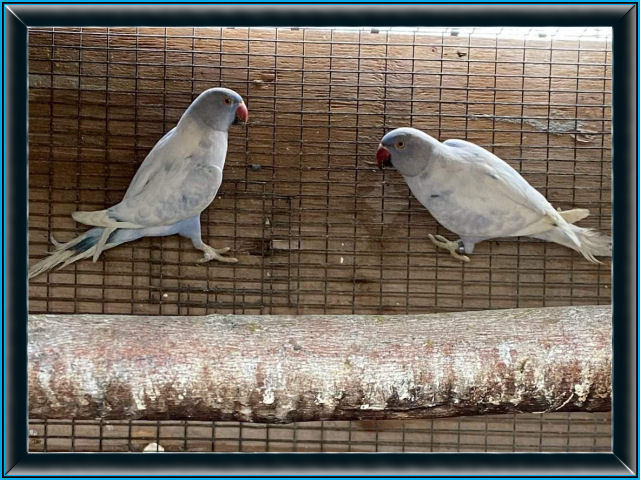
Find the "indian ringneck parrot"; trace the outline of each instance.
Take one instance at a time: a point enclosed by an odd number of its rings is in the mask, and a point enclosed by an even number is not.
[[[557,243],[580,252],[589,262],[600,263],[595,256],[611,256],[611,238],[593,229],[579,227],[572,224],[588,216],[589,211],[585,209],[558,211],[514,169],[504,161],[488,151],[470,142],[454,139],[441,142],[419,130],[405,127],[396,129],[386,134],[382,139],[376,153],[378,167],[393,166],[403,176],[411,192],[439,223],[459,236],[459,240],[451,241],[439,235],[429,235],[429,239],[438,247],[448,250],[454,258],[468,262],[475,245],[484,240],[502,237],[526,236]]]
[[[80,259],[92,257],[94,262],[104,250],[144,237],[154,237],[178,234],[191,240],[195,248],[204,251],[203,263],[213,259],[223,262],[237,262],[235,258],[223,256],[230,248],[216,250],[202,241],[201,234],[200,215],[214,199],[222,182],[230,126],[240,121],[246,123],[248,119],[248,110],[239,94],[227,88],[211,88],[200,94],[185,111],[177,125],[160,139],[145,158],[130,184],[121,202],[107,209],[96,211],[77,211],[72,214],[74,221],[94,227],[66,243],[60,243],[50,236],[55,248],[47,257],[38,262],[29,269],[29,279],[57,266],[61,268]]]

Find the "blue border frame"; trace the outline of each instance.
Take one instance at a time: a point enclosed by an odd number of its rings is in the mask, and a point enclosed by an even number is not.
[[[271,472],[294,473],[389,473],[413,476],[431,472],[450,477],[521,475],[528,478],[531,470],[574,476],[637,476],[637,335],[636,324],[637,301],[636,212],[637,188],[636,152],[637,146],[637,2],[609,4],[545,3],[509,4],[492,3],[388,4],[337,3],[311,4],[154,4],[162,8],[150,8],[149,4],[112,3],[92,4],[22,4],[3,2],[4,72],[3,109],[3,172],[4,198],[3,219],[4,235],[3,279],[10,279],[3,288],[3,385],[10,395],[3,395],[3,476],[24,477],[34,475],[52,477],[98,475],[103,478],[160,471],[162,476],[204,477],[206,472],[228,475]],[[613,421],[613,452],[609,454],[487,454],[483,453],[347,454],[251,454],[250,462],[243,454],[206,454],[184,453],[156,455],[110,454],[27,454],[26,320],[27,316],[27,27],[32,26],[135,26],[192,26],[212,24],[219,26],[330,26],[338,23],[343,26],[373,25],[434,26],[481,26],[494,25],[612,26],[614,30],[613,51],[614,78],[613,82],[614,222],[613,355],[614,370]]]

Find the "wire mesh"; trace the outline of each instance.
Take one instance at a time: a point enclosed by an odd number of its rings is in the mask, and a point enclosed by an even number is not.
[[[481,144],[511,164],[558,208],[588,207],[592,214],[581,225],[611,231],[611,42],[608,36],[541,37],[529,28],[519,38],[481,29],[401,32],[378,30],[227,28],[33,28],[29,35],[30,120],[29,207],[31,261],[44,255],[51,232],[66,240],[79,231],[69,214],[76,209],[99,209],[119,202],[138,165],[161,135],[172,127],[194,97],[208,87],[223,85],[242,93],[252,114],[249,127],[232,129],[225,177],[219,196],[203,215],[203,235],[215,246],[230,246],[240,261],[237,265],[195,264],[200,254],[181,238],[144,239],[107,252],[96,264],[86,261],[31,281],[30,312],[169,314],[242,313],[404,313],[537,306],[610,303],[610,267],[592,265],[564,247],[528,239],[480,243],[470,265],[461,265],[429,244],[427,233],[448,234],[415,200],[397,172],[379,173],[373,164],[375,148],[385,131],[404,124],[420,128],[441,139],[462,138]]]
[[[375,150],[385,131],[410,124],[440,139],[463,138],[481,145],[507,161],[559,209],[588,208],[592,214],[580,224],[611,232],[611,33],[609,29],[449,28],[444,29],[210,28],[30,28],[29,32],[29,253],[31,263],[46,254],[50,233],[65,241],[81,231],[69,215],[76,210],[101,209],[119,202],[135,171],[157,140],[174,125],[190,102],[204,89],[222,85],[240,92],[249,107],[250,121],[246,129],[232,127],[223,184],[215,201],[202,215],[203,239],[217,248],[230,245],[238,264],[196,263],[201,254],[181,237],[143,239],[108,251],[95,263],[83,261],[30,281],[29,312],[39,313],[184,314],[385,314],[610,303],[611,266],[591,264],[562,246],[529,239],[488,241],[477,245],[470,264],[462,264],[430,245],[427,233],[449,235],[411,195],[398,172],[376,170]],[[287,426],[189,422],[95,422],[30,420],[31,450],[140,450],[150,442],[160,443],[166,450],[237,450],[466,451],[527,450],[538,451],[609,450],[610,420],[606,415],[553,414],[387,423],[333,422]]]
[[[547,414],[498,415],[449,419],[398,421],[321,421],[279,425],[227,422],[169,421],[108,421],[32,420],[29,427],[29,447],[31,452],[83,451],[106,452],[142,451],[187,452],[452,452],[610,452],[611,414],[552,413]]]

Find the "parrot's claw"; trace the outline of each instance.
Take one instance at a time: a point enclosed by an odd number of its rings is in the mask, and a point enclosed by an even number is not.
[[[221,249],[215,249],[207,245],[203,245],[204,257],[199,260],[198,259],[198,263],[204,263],[213,260],[215,260],[226,263],[235,263],[239,261],[236,258],[224,256],[222,254],[230,251],[230,247],[226,247]]]
[[[449,251],[452,257],[464,262],[470,262],[469,257],[463,254],[464,252],[464,246],[461,241],[451,241],[440,235],[436,235],[428,234],[428,237],[434,245],[438,247]]]

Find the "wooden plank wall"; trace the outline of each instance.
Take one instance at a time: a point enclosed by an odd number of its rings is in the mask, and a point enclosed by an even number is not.
[[[543,414],[493,415],[439,419],[359,421],[326,421],[295,423],[282,425],[231,422],[165,421],[161,422],[134,420],[118,421],[39,420],[32,419],[29,425],[29,450],[33,452],[95,451],[108,452],[139,452],[152,442],[158,442],[166,452],[292,452],[544,452],[611,452],[611,413],[554,412]]]
[[[242,93],[250,112],[250,125],[232,127],[224,182],[218,197],[202,216],[204,240],[216,247],[230,246],[239,264],[195,263],[201,254],[181,238],[144,239],[107,252],[96,264],[88,260],[30,281],[30,313],[206,314],[211,313],[421,313],[477,309],[610,303],[610,262],[594,266],[564,247],[527,239],[480,243],[467,266],[434,249],[426,237],[431,232],[451,236],[413,199],[398,172],[375,169],[375,150],[381,136],[391,128],[412,125],[440,139],[464,138],[486,147],[515,167],[558,208],[589,207],[592,215],[580,224],[611,232],[611,42],[606,40],[541,38],[503,38],[495,35],[407,34],[309,29],[225,28],[36,28],[29,34],[29,218],[30,262],[47,252],[49,232],[65,241],[84,229],[69,217],[75,209],[100,209],[118,202],[141,161],[162,134],[172,128],[193,98],[206,88],[223,85]]]

